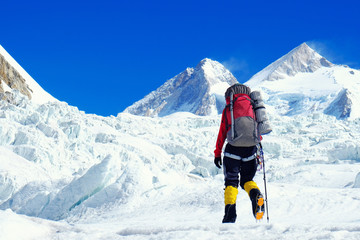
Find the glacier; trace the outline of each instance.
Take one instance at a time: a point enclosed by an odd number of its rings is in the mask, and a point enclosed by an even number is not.
[[[122,113],[115,117],[104,117],[88,115],[65,103],[52,103],[37,105],[24,98],[18,106],[2,102],[0,113],[1,191],[0,210],[1,219],[14,219],[15,224],[23,224],[27,227],[41,223],[33,237],[40,236],[46,239],[58,238],[95,239],[143,239],[154,238],[189,239],[242,237],[244,233],[253,235],[255,239],[264,234],[272,238],[309,238],[325,236],[343,236],[355,240],[359,235],[359,218],[354,214],[360,206],[360,194],[357,189],[360,157],[360,120],[339,120],[335,117],[320,113],[310,113],[293,116],[283,116],[268,112],[274,128],[273,133],[263,137],[267,170],[269,202],[270,225],[264,222],[256,224],[252,218],[249,200],[245,193],[240,192],[238,202],[239,222],[233,226],[221,224],[223,209],[223,173],[213,166],[213,150],[220,120],[218,116],[199,116],[189,113],[177,113],[161,118],[150,118]],[[6,229],[0,236],[22,236],[18,239],[34,239]],[[255,179],[263,189],[262,176],[260,171]],[[0,226],[10,224],[0,222]]]

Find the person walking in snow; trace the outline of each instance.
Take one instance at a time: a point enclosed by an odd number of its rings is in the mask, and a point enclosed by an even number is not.
[[[225,212],[222,223],[234,223],[237,217],[236,210],[236,202],[239,186],[246,191],[249,196],[252,203],[252,209],[254,217],[258,220],[262,219],[265,210],[264,205],[264,198],[257,185],[253,180],[256,173],[258,164],[257,157],[258,145],[262,139],[258,130],[255,114],[250,96],[251,94],[251,89],[243,84],[235,84],[227,89],[225,93],[226,105],[222,113],[221,123],[216,144],[214,163],[218,168],[223,168],[225,183],[224,201],[225,203]],[[227,143],[225,148],[223,162],[221,157],[222,149],[226,139]]]

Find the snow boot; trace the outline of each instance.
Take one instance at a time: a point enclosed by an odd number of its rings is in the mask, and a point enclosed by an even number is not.
[[[255,188],[251,190],[249,194],[252,204],[252,208],[253,214],[256,220],[261,220],[263,217],[265,210],[264,202],[264,198],[259,189]]]
[[[225,207],[225,213],[224,217],[222,221],[222,223],[235,223],[237,215],[236,214],[236,204],[227,204]]]
[[[234,223],[236,220],[237,215],[236,214],[236,200],[238,192],[238,190],[236,187],[230,186],[226,186],[224,194],[225,210],[225,214],[222,222],[225,223]]]

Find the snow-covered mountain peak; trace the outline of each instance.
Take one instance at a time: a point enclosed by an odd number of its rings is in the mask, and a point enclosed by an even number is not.
[[[200,61],[196,67],[197,68],[201,68],[206,65],[212,64],[216,64],[219,62],[215,61],[214,61],[208,58],[204,58],[204,59]]]
[[[209,59],[210,58],[206,58],[199,62],[199,63],[195,68],[195,72],[199,72],[199,74],[203,74],[204,76],[203,80],[204,80],[208,82],[210,86],[213,86],[220,83],[224,83],[233,84],[233,77],[231,73],[220,63],[216,61]]]
[[[11,93],[13,90],[18,91],[22,94],[26,96],[34,102],[40,104],[48,102],[53,102],[57,100],[43,89],[21,66],[17,63],[5,49],[0,45],[0,99],[5,99],[11,102],[14,95]]]
[[[215,115],[222,111],[225,104],[224,93],[228,87],[237,82],[235,78],[223,65],[216,61],[206,58],[197,64],[196,68],[188,68],[181,73],[167,81],[160,87],[156,90],[152,92],[143,99],[135,103],[124,111],[135,115],[150,116],[163,116],[178,112],[188,112],[203,116],[208,115]]]
[[[277,60],[255,75],[251,78],[248,84],[253,85],[258,85],[262,81],[272,81],[285,78],[290,76],[294,76],[298,73],[302,73],[306,72],[311,73],[322,67],[331,67],[333,64],[307,45],[306,43],[302,43],[301,45],[295,48],[285,55]]]
[[[339,119],[360,117],[360,108],[355,103],[360,100],[360,72],[347,66],[335,65],[331,63],[311,48],[305,42],[252,77],[246,84],[255,89],[260,89],[268,97],[267,103],[273,106],[275,110],[281,114],[289,116],[316,112],[320,112],[334,116]]]

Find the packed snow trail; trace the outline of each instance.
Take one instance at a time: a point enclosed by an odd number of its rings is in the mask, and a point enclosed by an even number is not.
[[[353,214],[360,206],[360,195],[358,190],[350,187],[345,189],[311,187],[294,184],[270,183],[269,188],[271,216],[269,225],[264,220],[256,224],[252,215],[250,202],[244,192],[239,192],[238,205],[238,221],[234,224],[220,224],[223,215],[222,188],[222,177],[219,175],[212,179],[200,179],[189,176],[182,180],[182,185],[171,189],[165,187],[148,195],[149,201],[140,204],[132,203],[121,206],[97,209],[87,209],[65,221],[55,222],[16,215],[9,210],[1,211],[2,219],[10,218],[17,227],[23,223],[25,227],[36,226],[36,236],[48,239],[225,239],[310,239],[358,239],[360,235],[359,218]],[[7,228],[1,233],[10,236],[22,236],[16,231],[8,232],[11,228]],[[28,237],[24,234],[22,239],[36,239]],[[258,174],[256,181],[262,180]]]

